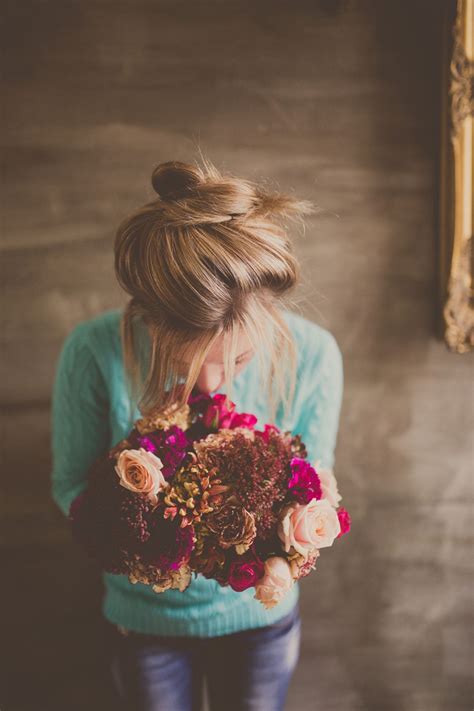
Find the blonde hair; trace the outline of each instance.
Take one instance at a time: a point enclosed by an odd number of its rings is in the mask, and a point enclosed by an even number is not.
[[[124,366],[132,413],[136,405],[144,415],[175,403],[184,404],[191,393],[207,354],[222,333],[226,397],[231,400],[238,334],[244,332],[257,355],[261,378],[266,381],[272,422],[280,399],[288,412],[294,397],[297,361],[296,347],[289,329],[279,309],[299,281],[300,268],[283,225],[278,224],[280,217],[300,218],[315,211],[313,204],[287,195],[268,191],[249,180],[222,173],[207,159],[202,158],[203,166],[174,161],[160,163],[152,173],[152,186],[159,196],[125,218],[118,227],[115,239],[115,271],[119,284],[131,297],[124,310],[121,322],[121,334]],[[177,387],[180,378],[179,357],[190,344],[192,355],[184,386]],[[270,355],[270,364],[266,363],[266,354]],[[272,391],[276,383],[277,395]]]

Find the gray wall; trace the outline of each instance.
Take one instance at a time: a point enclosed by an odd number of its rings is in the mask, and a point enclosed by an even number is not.
[[[473,609],[470,559],[472,530],[472,356],[452,355],[436,335],[438,82],[441,0],[318,2],[127,1],[53,2],[4,3],[6,19],[2,188],[5,193],[3,216],[3,477],[2,517],[10,540],[2,573],[3,626],[10,648],[2,670],[10,675],[2,710],[61,709],[106,708],[108,696],[100,677],[102,638],[99,610],[101,590],[92,566],[71,543],[66,523],[49,498],[49,403],[55,360],[64,337],[76,322],[122,302],[112,269],[113,232],[120,218],[152,194],[148,186],[151,169],[160,160],[196,158],[198,146],[221,167],[250,178],[269,178],[274,185],[315,201],[324,211],[308,221],[305,236],[295,237],[305,273],[300,293],[306,315],[333,331],[344,355],[345,388],[335,468],[346,505],[353,517],[353,531],[318,562],[318,572],[302,583],[303,635],[301,658],[291,689],[288,708],[294,711],[463,711],[471,708],[469,618]]]

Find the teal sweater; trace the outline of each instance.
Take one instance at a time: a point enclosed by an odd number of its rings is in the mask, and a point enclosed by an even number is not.
[[[121,309],[112,309],[77,324],[65,339],[57,363],[52,395],[51,425],[52,473],[52,497],[66,516],[72,501],[86,486],[88,468],[94,459],[125,437],[130,429],[129,402],[125,386],[119,327]],[[103,616],[111,622],[138,632],[164,635],[217,636],[266,625],[276,621],[289,612],[298,600],[300,583],[295,583],[284,599],[270,610],[254,598],[255,587],[239,592],[198,575],[184,592],[173,589],[158,594],[142,583],[132,584],[125,575],[104,574]],[[320,458],[322,467],[333,467],[343,390],[343,368],[341,352],[334,337],[329,331],[294,312],[282,310],[298,346],[298,373],[294,403],[290,417],[285,421],[281,407],[274,422],[279,428],[301,434],[312,463]],[[264,388],[258,386],[258,364],[255,356],[235,378],[233,398],[238,411],[254,413],[258,417],[257,428],[270,421]],[[134,420],[141,415],[136,410]]]

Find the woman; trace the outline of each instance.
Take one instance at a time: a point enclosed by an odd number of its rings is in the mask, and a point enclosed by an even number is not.
[[[285,302],[300,280],[299,266],[282,220],[314,212],[311,203],[271,192],[252,182],[219,172],[205,159],[202,167],[178,162],[160,163],[151,179],[158,197],[127,217],[118,227],[115,243],[115,267],[117,279],[130,298],[124,309],[112,309],[77,325],[65,340],[57,366],[52,408],[52,497],[66,515],[73,499],[85,488],[87,469],[94,459],[126,436],[136,418],[177,399],[186,403],[190,392],[226,392],[238,410],[257,414],[259,426],[269,421],[301,435],[311,459],[330,469],[333,465],[343,386],[342,354],[332,333],[286,307]],[[183,593],[173,588],[158,595],[143,583],[131,584],[126,576],[104,573],[103,613],[111,634],[111,666],[115,686],[126,708],[136,711],[185,711],[199,709],[204,678],[211,710],[274,711],[283,709],[291,676],[298,660],[300,640],[299,586],[296,582],[281,602],[268,610],[255,597],[253,587],[240,593],[199,575]]]

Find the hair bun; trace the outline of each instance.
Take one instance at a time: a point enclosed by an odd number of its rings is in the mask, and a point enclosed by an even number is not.
[[[199,173],[192,165],[178,161],[170,161],[159,164],[154,170],[152,176],[152,185],[155,191],[162,199],[169,200],[177,199],[188,196],[200,183],[201,179]]]

